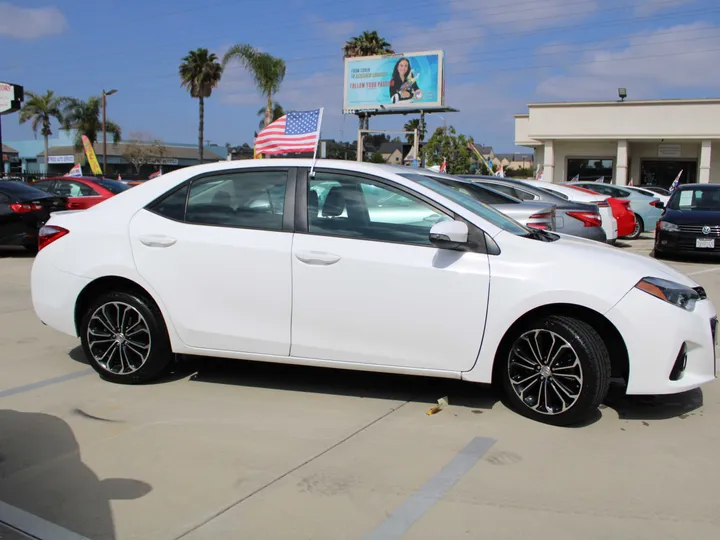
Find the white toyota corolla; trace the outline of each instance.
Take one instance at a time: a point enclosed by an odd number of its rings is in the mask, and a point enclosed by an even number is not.
[[[559,425],[581,422],[593,413],[606,396],[611,376],[625,379],[628,394],[672,394],[692,389],[715,379],[715,309],[699,285],[664,264],[591,241],[525,228],[497,211],[437,182],[432,171],[322,159],[312,175],[310,159],[274,159],[206,164],[172,172],[116,196],[88,210],[55,213],[40,232],[40,250],[32,268],[32,296],[36,314],[46,325],[80,338],[88,360],[101,376],[113,382],[141,383],[159,375],[170,364],[175,353],[453,378],[502,385],[513,408],[530,418]]]

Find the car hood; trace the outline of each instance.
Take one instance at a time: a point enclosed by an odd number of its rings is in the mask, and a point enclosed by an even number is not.
[[[720,211],[711,211],[693,210],[687,211],[671,210],[667,210],[661,220],[680,225],[720,225]]]
[[[586,265],[587,261],[591,261],[595,272],[599,271],[605,274],[606,279],[626,279],[634,285],[638,280],[644,277],[658,277],[691,287],[695,287],[699,285],[683,274],[666,264],[651,258],[626,251],[624,249],[595,241],[559,233],[554,233],[561,237],[559,241],[543,244],[550,246],[552,250],[564,252],[567,256],[576,258],[579,264]]]

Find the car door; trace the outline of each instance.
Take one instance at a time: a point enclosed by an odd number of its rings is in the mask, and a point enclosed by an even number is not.
[[[489,288],[489,262],[487,253],[446,250],[435,248],[429,241],[430,228],[439,221],[453,218],[452,213],[415,193],[381,178],[328,169],[316,171],[314,178],[299,177],[296,232],[292,250],[293,283],[292,356],[346,362],[457,372],[471,369],[477,358],[484,330]]]
[[[137,270],[161,298],[182,341],[191,348],[287,356],[290,350],[291,284],[291,254],[295,169],[271,168],[238,170],[199,176],[187,182],[134,216],[130,224],[130,239]],[[287,196],[291,202],[286,209]]]

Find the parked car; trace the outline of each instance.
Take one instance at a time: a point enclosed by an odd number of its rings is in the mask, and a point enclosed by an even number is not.
[[[657,258],[678,254],[720,254],[720,185],[685,184],[678,187],[672,194],[669,202],[657,224],[654,249],[654,253]]]
[[[629,200],[631,209],[635,213],[636,225],[635,230],[627,238],[634,239],[638,238],[643,232],[653,232],[661,213],[661,209],[656,206],[660,202],[658,196],[649,196],[637,191],[633,191],[623,186],[619,186],[595,182],[574,182],[567,184],[580,186],[603,195],[616,198]]]
[[[610,205],[607,200],[610,197],[598,194],[592,195],[573,189],[566,185],[561,185],[546,181],[541,181],[529,179],[524,181],[530,185],[543,189],[559,196],[567,200],[589,204],[597,206],[602,219],[602,227],[606,235],[606,241],[611,244],[615,243],[618,237],[618,226]]]
[[[53,178],[47,178],[33,183],[32,186],[52,194],[68,198],[68,209],[87,209],[117,194],[130,189],[129,186],[120,181],[102,178],[88,177],[57,177]]]
[[[481,202],[492,206],[525,226],[546,230],[556,230],[556,209],[552,203],[544,202],[526,202],[497,191],[490,187],[474,183],[468,180],[445,175],[436,174],[433,178],[459,192],[467,195]],[[596,215],[598,227],[600,223],[599,215]]]
[[[613,197],[609,197],[607,201],[611,208],[613,216],[617,220],[618,238],[626,237],[634,233],[637,227],[637,222],[635,215],[630,206],[630,201],[625,199],[617,199]],[[598,193],[577,185],[568,184],[574,189],[582,191],[594,195]]]
[[[40,228],[47,220],[52,212],[66,210],[68,202],[64,198],[52,196],[47,193],[20,182],[1,180],[0,185],[0,245],[20,245],[31,251],[37,250],[38,244],[38,232]]]
[[[507,195],[528,202],[543,202],[555,205],[556,219],[556,231],[562,233],[602,242],[606,242],[607,238],[602,226],[602,220],[597,206],[568,200],[556,194],[517,180],[490,176],[462,175],[462,177],[484,186],[490,187]]]
[[[141,383],[158,377],[172,362],[173,353],[453,378],[502,385],[513,408],[535,420],[562,425],[587,421],[606,396],[611,376],[626,378],[628,394],[673,394],[696,388],[715,379],[714,330],[718,314],[701,287],[672,267],[588,240],[525,227],[495,209],[438,182],[420,169],[347,161],[321,160],[310,176],[311,159],[216,162],[180,169],[104,202],[102,212],[71,211],[53,214],[41,231],[41,247],[31,271],[32,302],[38,318],[51,327],[80,338],[87,361],[105,379],[121,383]],[[395,215],[391,223],[372,219],[378,196],[368,206],[367,188],[401,194],[412,202],[406,223]],[[312,188],[326,182],[336,182],[315,212]],[[417,220],[418,209],[441,215],[441,220]]]

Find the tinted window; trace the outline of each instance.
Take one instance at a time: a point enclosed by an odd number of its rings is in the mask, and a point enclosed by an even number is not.
[[[164,217],[179,221],[183,221],[185,216],[185,208],[187,195],[189,184],[187,184],[181,189],[176,191],[163,199],[152,207],[152,211]]]
[[[536,199],[535,195],[531,193],[518,188],[515,189],[517,195],[515,196],[521,200],[526,201],[532,201]]]
[[[21,201],[30,200],[38,197],[43,198],[49,195],[45,192],[20,182],[0,181],[0,191],[1,191],[9,195],[11,199]]]
[[[282,230],[285,191],[287,179],[287,173],[283,171],[248,171],[224,174],[194,181],[190,187],[185,220],[190,223],[273,230]]]
[[[487,184],[493,189],[499,191],[512,197],[517,197],[515,189],[509,186],[492,183]]]
[[[49,192],[53,191],[51,189],[54,182],[52,181],[38,181],[40,182],[36,182],[32,183],[32,187],[48,192]]]
[[[519,203],[516,199],[504,196],[504,194],[493,191],[496,188],[493,184],[492,188],[473,184],[468,184],[456,182],[449,182],[444,179],[433,177],[445,185],[459,192],[469,196],[480,202],[487,204],[510,204]]]
[[[114,194],[118,194],[129,189],[131,187],[119,181],[113,180],[103,179],[99,179],[95,181],[101,186],[108,190]]]
[[[447,215],[414,197],[382,183],[367,179],[334,173],[318,173],[309,182],[308,205],[308,227],[311,234],[342,236],[362,239],[425,245],[430,245],[429,232],[433,225],[439,221],[451,219]]]
[[[668,208],[672,210],[677,210],[692,211],[696,210],[701,211],[716,211],[720,210],[720,189],[685,189],[674,192],[668,204]]]

